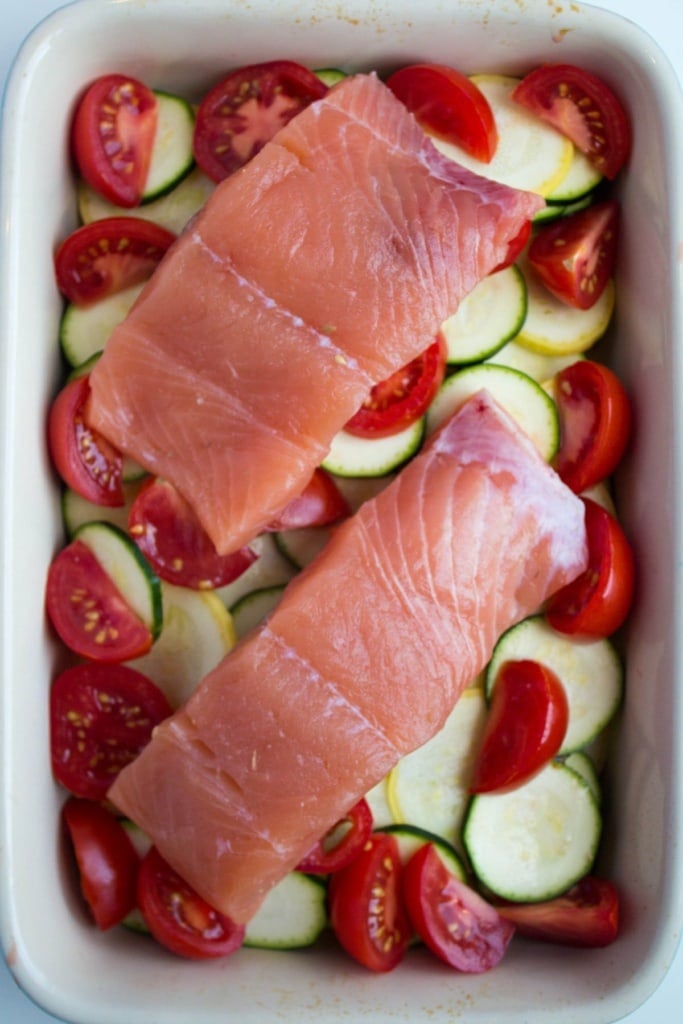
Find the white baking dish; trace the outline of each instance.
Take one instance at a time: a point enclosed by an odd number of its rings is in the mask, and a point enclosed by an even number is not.
[[[683,917],[681,839],[682,792],[681,611],[680,352],[681,139],[677,122],[681,99],[674,75],[658,48],[631,23],[586,5],[506,0],[345,0],[344,4],[323,0],[84,0],[49,17],[29,38],[15,66],[7,92],[3,131],[0,305],[2,404],[2,700],[0,868],[3,943],[10,967],[30,996],[53,1013],[82,1024],[220,1024],[296,1020],[300,1023],[450,1021],[464,1017],[478,1024],[550,1021],[597,1024],[622,1018],[650,995],[672,961]],[[186,963],[119,929],[102,936],[88,923],[70,881],[57,825],[61,794],[50,778],[46,692],[58,658],[43,619],[43,590],[47,565],[62,540],[58,494],[45,451],[43,417],[60,375],[57,329],[61,303],[53,283],[51,255],[55,243],[77,222],[66,140],[74,99],[87,81],[107,71],[127,71],[160,88],[197,96],[230,66],[285,56],[313,65],[380,70],[426,58],[467,70],[522,73],[544,60],[575,62],[593,69],[616,85],[631,111],[636,139],[632,159],[620,185],[624,211],[617,314],[608,342],[612,360],[632,392],[636,417],[635,443],[619,482],[621,515],[636,545],[640,590],[627,638],[628,692],[609,773],[607,822],[600,871],[616,881],[623,896],[623,930],[617,944],[596,953],[514,941],[503,964],[488,976],[461,976],[417,950],[390,976],[373,976],[334,950],[290,954],[242,950],[225,963]]]

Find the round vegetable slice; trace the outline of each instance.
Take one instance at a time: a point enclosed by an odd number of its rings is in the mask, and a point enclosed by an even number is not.
[[[561,301],[580,309],[589,309],[598,301],[614,272],[618,232],[619,204],[611,200],[590,206],[573,214],[563,217],[538,231],[528,249],[528,262],[544,285]]]
[[[477,893],[449,871],[433,843],[425,843],[410,859],[403,870],[402,891],[411,923],[422,940],[440,959],[464,973],[482,973],[491,969],[500,962],[515,931],[514,927]]]
[[[328,91],[328,86],[310,70],[293,61],[282,60],[249,65],[232,72],[211,89],[197,109],[194,137],[194,152],[197,163],[211,179],[217,182],[228,176],[251,159],[276,132],[313,101],[323,97]]]
[[[136,885],[139,857],[126,831],[118,820],[101,805],[93,801],[72,797],[63,805],[62,814],[74,850],[79,872],[81,890],[98,928],[106,930],[121,922],[134,909],[136,898]]]
[[[114,216],[79,227],[62,242],[55,255],[55,269],[57,285],[66,298],[77,304],[87,305],[145,281],[152,273],[177,236],[142,217]]]
[[[241,575],[257,558],[248,546],[227,555],[220,555],[189,504],[170,483],[159,478],[151,478],[140,489],[131,507],[129,518],[129,532],[144,555],[161,578],[170,583],[201,590],[225,586]]]
[[[619,932],[620,902],[617,889],[610,881],[588,874],[565,893],[552,900],[530,904],[497,904],[498,913],[514,925],[519,934],[537,940],[571,946],[594,948],[608,945],[615,940]]]
[[[85,415],[86,404],[90,393],[89,374],[70,381],[63,387],[50,407],[48,419],[48,444],[53,464],[65,484],[83,498],[99,506],[110,507],[121,507],[125,501],[122,481],[123,459],[121,453],[100,434],[87,425]]]
[[[166,862],[154,845],[143,859],[138,873],[137,902],[150,931],[161,944],[175,954],[191,959],[209,959],[227,956],[237,950],[244,942],[245,928],[237,925],[228,917],[213,908]]]
[[[440,334],[434,343],[422,354],[385,380],[374,386],[365,402],[344,427],[345,432],[363,438],[379,438],[392,436],[406,429],[423,416],[444,379],[446,360],[446,342]]]
[[[157,125],[157,98],[145,84],[132,77],[120,74],[109,74],[99,78],[89,86],[78,105],[72,127],[72,146],[75,160],[80,174],[96,191],[112,202],[124,207],[134,207],[141,201],[149,170]]]
[[[633,599],[635,573],[633,552],[620,524],[610,513],[591,500],[584,497],[589,558],[588,568],[576,579],[555,593],[546,604],[545,615],[553,629],[566,634],[597,638],[610,636],[622,625],[629,611]]]
[[[458,71],[445,65],[424,63],[407,66],[391,74],[385,83],[415,116],[419,123],[440,138],[460,146],[473,157],[488,163],[497,149],[498,135],[492,110],[485,96],[472,80]]]
[[[339,870],[351,862],[367,842],[372,830],[373,820],[369,804],[362,798],[350,810],[347,815],[334,826],[322,837],[297,866],[297,870],[314,874],[329,874]]]
[[[620,100],[613,91],[601,78],[582,68],[567,64],[545,64],[523,78],[512,94],[514,100],[568,137],[608,179],[614,179],[627,159],[631,146],[631,130],[628,116]]]
[[[51,760],[54,777],[73,795],[92,800],[102,800],[120,771],[136,758],[149,741],[154,727],[172,713],[166,697],[154,683],[141,673],[127,666],[84,663],[67,668],[54,679],[50,693]]]
[[[337,938],[347,953],[368,969],[378,972],[389,972],[402,960],[410,940],[410,927],[402,902],[400,884],[401,863],[397,844],[394,837],[386,833],[373,833],[356,857],[347,866],[331,875],[329,886],[329,908],[331,924]]]
[[[550,668],[529,659],[506,661],[499,669],[485,726],[470,785],[471,793],[503,792],[525,782],[545,766],[560,749],[567,730],[569,711],[567,698],[561,682]]]

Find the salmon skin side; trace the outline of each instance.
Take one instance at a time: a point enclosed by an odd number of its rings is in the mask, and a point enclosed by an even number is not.
[[[249,920],[269,891],[337,820],[405,754],[424,743],[441,728],[464,688],[488,662],[497,639],[508,627],[537,610],[549,595],[581,573],[588,564],[582,503],[539,456],[534,445],[484,391],[462,406],[388,488],[366,504],[337,530],[322,553],[291,583],[269,619],[249,634],[202,682],[187,704],[159,726],[146,750],[120,774],[108,794],[113,803],[147,832],[164,857],[213,905],[239,923]]]
[[[86,412],[91,425],[150,472],[168,478],[191,505],[220,553],[239,549],[276,518],[289,501],[301,493],[337,433],[367,397],[371,387],[405,365],[432,344],[441,323],[480,279],[505,260],[509,245],[544,200],[476,176],[441,155],[408,112],[374,74],[349,78],[291,120],[243,169],[222,182],[161,263],[124,323],[116,327],[91,375],[91,398]]]

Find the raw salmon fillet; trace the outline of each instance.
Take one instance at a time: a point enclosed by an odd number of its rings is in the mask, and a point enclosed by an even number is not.
[[[88,411],[90,423],[145,468],[170,480],[190,503],[220,552],[236,550],[253,538],[303,489],[334,437],[365,399],[370,389],[430,346],[440,325],[479,280],[505,259],[509,243],[544,201],[481,178],[442,157],[399,101],[373,74],[349,78],[293,119],[248,165],[222,183],[165,258],[124,323],[116,328],[91,376],[92,393]]]
[[[549,595],[584,570],[587,557],[582,503],[540,457],[534,445],[484,391],[464,404],[390,486],[339,527],[322,553],[292,582],[269,619],[249,634],[202,682],[187,704],[159,727],[147,749],[120,774],[108,796],[149,834],[165,858],[212,904],[238,922],[249,920],[267,893],[338,819],[406,753],[424,743],[441,727],[463,689],[485,665],[501,632],[536,610]]]

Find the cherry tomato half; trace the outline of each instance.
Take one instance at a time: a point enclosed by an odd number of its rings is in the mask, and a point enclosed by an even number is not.
[[[373,821],[371,810],[366,800],[361,798],[342,820],[332,827],[302,860],[297,867],[299,871],[315,874],[330,874],[343,868],[353,860],[366,843],[372,831]]]
[[[588,568],[577,578],[554,594],[546,603],[545,614],[548,624],[561,633],[597,639],[609,636],[622,625],[631,607],[635,586],[635,569],[632,549],[618,521],[608,512],[592,500],[584,498],[589,562]]]
[[[327,86],[310,70],[295,62],[283,60],[246,66],[231,73],[212,88],[202,101],[197,111],[194,135],[194,153],[197,164],[213,180],[218,182],[227,177],[257,154],[276,132],[313,101],[322,98],[328,91]]]
[[[598,301],[614,271],[618,231],[619,207],[616,201],[610,200],[563,217],[538,231],[528,249],[528,260],[537,276],[549,291],[566,304],[579,309],[588,309]]]
[[[160,226],[141,218],[126,216],[99,219],[76,229],[60,245],[55,256],[55,273],[58,287],[67,299],[79,305],[87,305],[146,280],[152,273],[177,236]]]
[[[450,873],[433,843],[424,843],[404,866],[402,890],[410,921],[418,936],[439,958],[464,973],[482,973],[491,969],[500,962],[514,933],[514,926],[500,916],[497,911],[473,890]]]
[[[601,173],[610,179],[615,178],[628,157],[631,146],[631,129],[629,119],[620,100],[604,81],[587,70],[569,64],[547,64],[536,69],[523,78],[512,94],[513,99],[521,104],[564,134],[581,150]]]
[[[129,666],[82,663],[68,668],[55,678],[50,691],[51,759],[53,773],[58,782],[76,796],[92,800],[102,800],[120,771],[135,758],[147,744],[156,725],[171,714],[171,708],[165,694],[146,676]]]
[[[128,208],[137,206],[141,201],[147,179],[154,143],[158,114],[158,103],[155,95],[146,85],[131,77],[119,74],[110,74],[101,77],[91,84],[79,102],[72,126],[72,147],[78,170],[87,183],[96,191],[114,204]]]
[[[63,806],[62,815],[72,843],[79,871],[81,890],[99,929],[106,930],[119,923],[132,911],[136,903],[136,887],[139,857],[126,831],[117,819],[100,804],[93,801],[70,797]]]
[[[242,574],[258,557],[247,547],[227,555],[220,555],[190,506],[171,483],[158,478],[152,478],[143,484],[130,509],[128,525],[130,534],[156,573],[167,582],[195,589],[211,589],[226,585]]]
[[[137,895],[138,906],[152,934],[165,947],[177,955],[192,959],[207,959],[227,956],[239,948],[244,941],[245,927],[237,925],[202,899],[189,884],[185,882],[163,858],[153,845],[142,861],[138,874]]]
[[[515,262],[525,248],[531,235],[532,227],[532,221],[528,220],[523,225],[516,236],[510,240],[505,258],[499,265],[494,268],[494,273],[506,268]]]
[[[110,577],[101,566],[92,552],[82,541],[75,539],[57,554],[49,567],[46,589],[46,609],[51,622],[62,641],[75,653],[98,662],[120,662],[140,656],[150,650],[153,640],[151,631],[128,605]]]
[[[470,788],[471,793],[502,792],[514,788],[535,775],[559,750],[567,730],[569,711],[565,690],[554,672],[540,663],[531,660],[505,661],[496,678],[492,698],[474,768]]]
[[[577,494],[612,475],[624,454],[631,430],[631,414],[630,403],[623,385],[615,373],[605,366],[590,360],[580,360],[561,371],[555,378],[554,395],[560,418],[560,444],[554,465],[562,480]]]
[[[387,379],[374,386],[368,398],[345,426],[345,431],[360,437],[384,437],[400,432],[421,417],[426,411],[444,378],[446,362],[446,341],[439,335],[434,343],[419,356]]]
[[[348,954],[368,969],[378,972],[389,972],[403,959],[411,933],[401,898],[400,885],[401,862],[395,837],[386,833],[373,833],[354,859],[345,867],[331,875],[329,886],[330,920],[337,939]]]
[[[103,436],[88,426],[85,421],[84,411],[90,391],[89,375],[71,381],[64,386],[52,404],[48,415],[48,444],[53,464],[66,485],[90,502],[101,506],[116,507],[125,504],[122,480],[122,455]]]
[[[419,123],[438,137],[459,146],[476,159],[489,163],[497,148],[498,136],[495,120],[487,99],[475,84],[465,75],[448,66],[427,63],[407,66],[392,74],[385,83],[414,115]]]
[[[317,468],[307,486],[300,496],[289,502],[278,518],[269,524],[268,531],[279,531],[332,524],[350,515],[350,507],[329,474],[321,468]]]
[[[548,942],[581,947],[602,947],[608,945],[616,939],[619,929],[619,898],[617,890],[611,882],[592,876],[586,876],[565,894],[549,901],[531,904],[497,904],[498,913],[515,926],[520,935]]]

